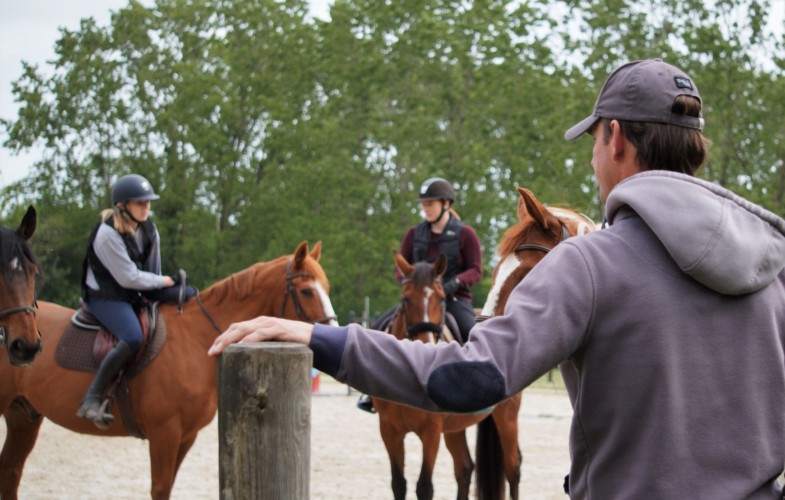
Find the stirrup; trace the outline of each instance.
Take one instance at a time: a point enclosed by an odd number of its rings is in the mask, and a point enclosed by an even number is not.
[[[114,422],[115,418],[109,411],[110,400],[108,398],[103,401],[100,407],[99,413],[96,417],[92,419],[97,428],[101,430],[107,430],[110,425]]]
[[[78,417],[93,421],[93,422],[100,430],[106,430],[114,422],[115,418],[108,410],[110,402],[107,397],[99,406],[97,410],[93,407],[84,407],[84,403],[82,403],[76,413]]]

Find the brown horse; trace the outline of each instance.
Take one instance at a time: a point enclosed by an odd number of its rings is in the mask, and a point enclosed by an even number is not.
[[[502,314],[509,295],[522,279],[559,243],[570,237],[586,234],[597,229],[596,224],[586,216],[564,208],[547,208],[527,189],[518,187],[519,199],[517,210],[519,221],[506,230],[498,249],[500,260],[493,272],[493,283],[478,321]],[[484,498],[503,498],[503,482],[506,477],[512,499],[517,499],[520,473],[521,456],[511,454],[511,444],[518,444],[517,418],[521,403],[521,392],[494,407],[492,419],[485,419],[478,426],[476,447],[478,492],[483,492]]]
[[[302,242],[294,253],[265,263],[258,263],[216,283],[204,291],[201,296],[187,302],[180,315],[175,304],[162,304],[159,310],[167,328],[167,340],[157,358],[143,371],[128,382],[134,417],[140,430],[149,441],[152,480],[151,495],[157,499],[169,498],[178,468],[195,440],[199,430],[212,421],[217,409],[216,364],[206,353],[217,335],[232,323],[262,315],[277,316],[306,321],[337,323],[328,297],[329,287],[325,273],[319,264],[321,242],[317,243],[309,254],[307,242]],[[104,436],[129,435],[116,409],[114,421],[105,432],[97,429],[91,421],[76,417],[76,409],[92,378],[92,374],[62,369],[55,361],[55,349],[74,311],[54,304],[41,302],[38,319],[46,344],[50,345],[35,363],[23,369],[13,369],[6,363],[0,364],[0,406],[6,419],[7,435],[0,459],[0,498],[15,499],[24,463],[35,443],[43,417],[75,432]],[[78,450],[80,455],[89,454],[89,450]]]
[[[28,243],[36,228],[37,218],[35,209],[30,205],[16,231],[0,226],[0,348],[5,348],[6,355],[0,354],[0,362],[18,366],[28,365],[36,358],[42,347],[41,338],[35,322],[36,309],[35,286],[40,267]]]
[[[378,412],[381,435],[389,456],[391,466],[393,495],[398,500],[406,497],[406,480],[404,476],[404,440],[407,433],[414,432],[422,442],[422,465],[416,489],[418,499],[430,499],[434,495],[432,476],[442,434],[453,459],[455,477],[458,485],[458,499],[468,499],[471,480],[474,467],[465,435],[466,429],[484,419],[488,414],[443,414],[428,412],[377,398],[373,398],[374,406]],[[442,255],[432,264],[422,261],[411,266],[401,254],[395,253],[396,265],[404,277],[401,284],[401,303],[392,321],[389,332],[397,338],[433,344],[446,340],[443,336],[445,329],[445,297],[441,283],[441,278],[446,268],[446,258]]]

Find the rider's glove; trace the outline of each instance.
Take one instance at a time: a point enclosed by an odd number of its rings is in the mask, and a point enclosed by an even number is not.
[[[459,287],[461,283],[457,277],[448,281],[443,284],[443,288],[445,295],[449,297],[453,296]]]

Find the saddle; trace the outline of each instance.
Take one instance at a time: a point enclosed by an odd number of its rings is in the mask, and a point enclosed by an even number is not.
[[[58,344],[55,353],[55,360],[63,369],[96,373],[105,355],[119,342],[90,312],[86,305],[80,301],[80,308],[75,311]],[[143,334],[142,343],[135,357],[119,374],[115,381],[111,383],[107,393],[107,412],[113,401],[117,400],[123,422],[129,434],[140,438],[144,438],[133,416],[128,385],[128,381],[141,373],[160,354],[167,336],[165,323],[158,320],[158,302],[142,308],[138,315]]]

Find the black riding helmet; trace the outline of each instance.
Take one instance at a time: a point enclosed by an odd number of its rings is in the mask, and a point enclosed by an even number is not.
[[[445,179],[439,177],[435,177],[426,180],[422,185],[419,192],[419,200],[448,200],[452,203],[455,199],[455,192],[451,184]]]
[[[129,201],[139,201],[156,200],[160,198],[154,191],[149,181],[143,176],[136,174],[130,174],[121,177],[116,181],[112,188],[112,205],[123,204]]]

